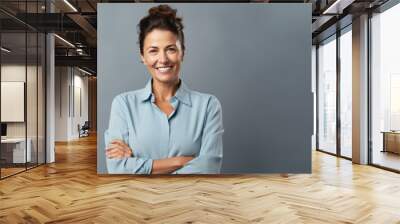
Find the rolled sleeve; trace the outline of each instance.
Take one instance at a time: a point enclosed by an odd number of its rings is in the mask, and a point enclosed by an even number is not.
[[[105,147],[113,140],[119,139],[129,145],[129,134],[127,122],[127,106],[120,95],[115,97],[112,103],[111,110],[110,114],[109,127],[104,133],[105,143]],[[132,157],[134,156],[126,158],[120,159],[110,159],[106,157],[106,162],[108,173],[113,174],[150,174],[152,171],[152,166],[153,160],[148,158]]]
[[[173,173],[180,174],[219,174],[222,165],[223,149],[223,136],[224,128],[223,130],[222,112],[221,105],[216,97],[212,96],[210,99],[207,109],[206,120],[203,130],[202,141],[199,155],[189,162],[183,167]]]

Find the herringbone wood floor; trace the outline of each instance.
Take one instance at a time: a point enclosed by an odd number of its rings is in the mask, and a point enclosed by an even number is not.
[[[189,177],[179,177],[159,176],[147,177],[125,176],[96,176],[96,140],[94,136],[73,142],[56,145],[56,163],[40,167],[0,181],[0,223],[173,223],[374,223],[400,223],[400,175],[368,166],[353,165],[351,162],[318,152],[313,152],[313,173],[297,175],[242,175],[214,177],[195,176]]]

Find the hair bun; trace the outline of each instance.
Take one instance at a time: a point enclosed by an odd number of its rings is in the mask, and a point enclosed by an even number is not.
[[[177,9],[173,9],[168,5],[164,4],[156,6],[149,9],[147,15],[141,19],[138,25],[140,51],[143,56],[144,41],[146,37],[152,30],[157,29],[165,30],[170,31],[177,36],[180,42],[182,49],[183,53],[185,49],[184,38],[182,19],[181,17],[177,17]]]
[[[149,9],[149,14],[150,16],[163,17],[173,17],[171,18],[176,19],[176,14],[177,10],[176,9],[172,9],[170,6],[166,5],[160,5],[156,7],[151,7],[153,8]]]

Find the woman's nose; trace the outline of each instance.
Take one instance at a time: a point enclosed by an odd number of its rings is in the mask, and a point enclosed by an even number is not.
[[[165,52],[161,52],[159,59],[159,62],[164,64],[168,62],[169,60],[166,53]]]

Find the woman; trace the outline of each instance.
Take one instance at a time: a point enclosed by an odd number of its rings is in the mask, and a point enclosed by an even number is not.
[[[105,134],[107,165],[108,173],[153,174],[165,174],[220,173],[223,152],[222,139],[223,130],[221,105],[216,97],[190,90],[179,77],[185,49],[182,19],[176,16],[176,10],[171,8],[167,5],[160,5],[149,10],[149,14],[139,22],[139,40],[141,59],[151,75],[151,79],[143,89],[120,94],[114,98],[111,109],[109,127]]]

